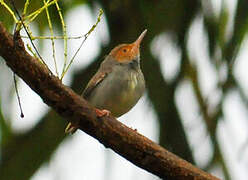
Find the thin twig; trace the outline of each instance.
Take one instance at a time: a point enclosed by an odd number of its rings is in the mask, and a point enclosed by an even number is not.
[[[26,23],[27,25],[33,21],[44,9],[45,11],[45,7],[46,8],[58,1],[59,0],[53,0],[52,2],[48,1],[47,5],[43,6],[37,10],[27,16],[26,15],[26,19],[28,19],[28,21]]]
[[[17,87],[16,75],[17,74],[13,73],[14,84],[16,95],[17,93],[17,98],[19,106],[21,112],[20,117],[23,118],[24,118],[24,115],[22,107],[20,98],[19,93]]]
[[[66,26],[64,20],[61,10],[57,2],[55,2],[56,7],[61,21],[63,33],[64,41],[64,63],[62,71],[61,79],[62,81],[63,75],[64,74],[67,64],[67,38],[68,40]]]
[[[59,40],[64,39],[64,36],[52,36],[54,37],[50,36],[33,36],[32,38],[33,40],[40,39],[46,39],[51,40],[49,39]],[[69,37],[68,35],[67,39],[69,40],[74,39],[80,39],[84,37],[85,35],[86,34],[79,36],[75,36]],[[20,36],[23,38],[28,38],[30,37],[24,36]]]
[[[29,5],[29,0],[26,0],[23,11],[22,16],[25,17],[27,12],[27,9]]]
[[[54,37],[53,39],[54,35],[53,28],[50,17],[48,8],[46,8],[46,12],[48,23],[51,36],[52,48],[53,59],[55,68],[56,75],[59,77],[59,73],[58,71],[56,59],[55,52],[55,48]],[[44,0],[43,1],[44,5],[45,5],[48,3]]]
[[[99,11],[99,14],[96,22],[91,28],[84,36],[84,39],[75,53],[72,58],[69,64],[66,68],[61,77],[61,79],[62,79],[70,67],[74,60],[76,56],[80,50],[82,46],[85,42],[91,33],[92,32],[93,32],[96,27],[101,20],[101,17],[103,13],[103,11],[101,8]]]
[[[28,34],[28,30],[25,25],[24,22],[23,22],[21,17],[17,9],[16,8],[13,0],[11,0],[13,7],[16,13],[19,18],[21,23],[24,28],[24,30],[25,30],[27,34],[30,39],[30,41],[32,45],[35,50],[35,51],[37,54],[39,58],[46,67],[48,68],[45,62],[41,56],[33,42],[31,37],[29,33]]]
[[[15,18],[15,14],[4,1],[5,0],[0,0],[0,4],[6,8],[6,10],[10,13],[13,18],[16,24],[17,22],[18,24],[18,21],[16,17]]]

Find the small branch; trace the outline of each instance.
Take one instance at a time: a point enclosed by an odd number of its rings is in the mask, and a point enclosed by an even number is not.
[[[134,130],[129,128],[117,120],[113,117],[106,117],[99,119],[96,116],[94,108],[88,104],[85,100],[74,92],[68,87],[62,84],[60,80],[56,77],[41,63],[36,59],[28,54],[25,50],[20,39],[14,42],[13,37],[9,34],[0,22],[0,54],[5,60],[7,65],[19,76],[42,98],[44,102],[50,106],[61,116],[73,122],[80,122],[80,129],[95,138],[100,142],[136,165],[164,179],[176,180],[191,179],[197,179],[216,180],[219,179],[197,168],[191,164],[164,149],[160,146],[138,133]]]
[[[62,80],[64,76],[67,72],[74,61],[75,58],[78,53],[83,45],[86,41],[89,36],[94,30],[100,21],[101,19],[102,13],[103,15],[103,11],[104,10],[100,9],[98,17],[96,22],[91,28],[84,36],[84,38],[79,47],[73,56],[66,68],[64,69],[63,70],[61,77]],[[67,38],[68,40],[68,37]]]
[[[61,10],[57,1],[56,0],[55,4],[58,12],[62,27],[63,33],[64,40],[63,38],[64,44],[64,63],[62,71],[61,80],[63,79],[63,75],[65,71],[67,63],[67,58],[68,60],[67,56],[68,52],[67,54],[68,48],[68,40],[67,31],[66,27],[67,28],[65,23],[64,20]]]
[[[59,74],[57,64],[55,50],[55,45],[54,40],[53,36],[54,38],[53,24],[52,24],[48,8],[46,8],[46,14],[48,22],[48,25],[51,36],[52,50],[52,54],[54,63],[55,71],[58,78],[59,76]],[[47,1],[43,0],[44,5],[46,5]]]
[[[4,1],[5,0],[0,0],[0,5],[1,5],[9,12],[13,19],[14,19],[15,23],[19,22],[18,21],[15,16],[15,14],[11,9]]]

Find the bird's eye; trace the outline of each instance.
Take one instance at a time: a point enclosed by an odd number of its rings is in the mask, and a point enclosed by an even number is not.
[[[127,51],[127,49],[123,49],[123,52],[126,53]]]

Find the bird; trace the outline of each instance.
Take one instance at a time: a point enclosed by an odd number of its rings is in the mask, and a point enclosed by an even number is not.
[[[109,116],[110,114],[117,118],[121,116],[129,111],[133,108],[144,93],[145,89],[145,79],[140,67],[140,45],[147,31],[148,30],[144,30],[140,35],[133,43],[127,44],[121,44],[112,49],[108,55],[104,59],[95,75],[91,78],[82,94],[83,98],[96,108],[95,110],[98,117]],[[77,123],[70,122],[67,126],[65,130],[66,133],[74,133],[77,129],[79,127]]]

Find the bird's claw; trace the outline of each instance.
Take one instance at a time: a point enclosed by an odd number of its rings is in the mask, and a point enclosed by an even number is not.
[[[78,123],[72,123],[70,121],[65,129],[65,133],[69,133],[72,134],[76,132],[76,131],[79,127]],[[109,111],[105,109],[101,110],[99,109],[95,109],[97,116],[98,117],[108,116],[110,115],[110,111]]]
[[[109,116],[110,115],[110,111],[109,111],[105,109],[101,110],[99,109],[94,110],[96,111],[97,117]]]

